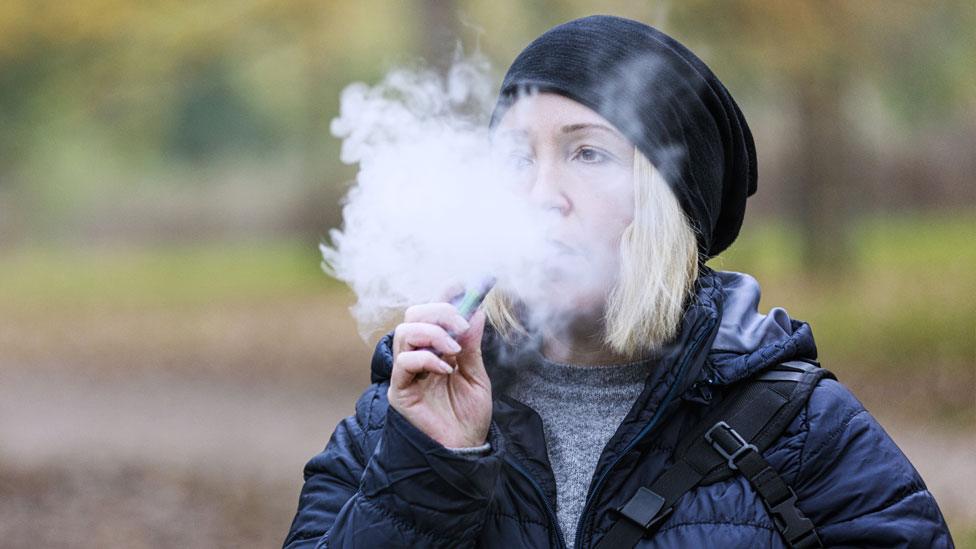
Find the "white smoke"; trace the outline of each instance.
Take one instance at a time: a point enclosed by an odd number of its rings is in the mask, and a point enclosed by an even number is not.
[[[359,300],[352,310],[364,339],[369,339],[377,329],[386,326],[410,304],[447,300],[448,292],[493,276],[503,285],[517,279],[521,286],[539,287],[540,265],[547,252],[542,217],[518,191],[515,180],[497,146],[493,148],[487,120],[495,99],[495,87],[488,62],[478,54],[457,59],[445,76],[430,70],[396,69],[375,86],[353,83],[341,93],[339,116],[332,121],[331,132],[343,140],[341,160],[359,165],[359,174],[344,201],[342,229],[330,231],[331,244],[322,244],[323,269],[350,286]]]

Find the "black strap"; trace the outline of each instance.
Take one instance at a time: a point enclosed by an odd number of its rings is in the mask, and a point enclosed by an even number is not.
[[[714,450],[728,459],[728,466],[741,472],[760,496],[774,521],[775,526],[790,547],[799,548],[823,547],[813,524],[796,505],[797,497],[795,493],[779,474],[762,456],[755,447],[744,440],[741,435],[724,422],[718,422],[705,437],[712,443]]]
[[[741,471],[766,504],[777,528],[792,548],[821,547],[813,525],[796,506],[796,495],[759,453],[778,437],[806,401],[814,385],[823,377],[833,375],[815,365],[796,361],[783,364],[743,383],[742,388],[729,397],[690,431],[690,436],[677,448],[675,463],[648,487],[643,487],[624,505],[617,510],[621,516],[597,545],[597,549],[632,547],[644,536],[653,532],[670,515],[676,500],[707,478],[718,480]]]

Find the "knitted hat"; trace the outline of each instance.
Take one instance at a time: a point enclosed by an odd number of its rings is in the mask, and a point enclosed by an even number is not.
[[[742,223],[747,199],[757,188],[756,153],[751,131],[731,95],[704,62],[677,41],[658,30],[637,21],[611,16],[597,15],[574,20],[552,28],[532,42],[518,55],[506,74],[490,124],[493,128],[522,92],[554,92],[581,103],[610,121],[648,158],[667,181],[697,233],[699,256],[702,261],[720,253],[736,239]]]

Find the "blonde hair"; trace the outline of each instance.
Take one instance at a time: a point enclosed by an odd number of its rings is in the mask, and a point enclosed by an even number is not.
[[[609,294],[604,315],[604,343],[614,352],[627,357],[658,350],[676,336],[687,299],[693,298],[694,283],[698,276],[698,256],[696,235],[677,199],[660,173],[644,155],[635,149],[633,169],[635,211],[633,220],[623,233],[620,245],[620,269],[617,282]],[[496,288],[489,293],[483,304],[489,322],[506,341],[511,342],[515,334],[527,336],[528,332],[517,311],[518,304],[515,299]]]

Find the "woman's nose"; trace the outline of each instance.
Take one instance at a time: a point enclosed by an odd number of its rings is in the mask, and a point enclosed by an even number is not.
[[[571,209],[571,203],[566,195],[562,177],[558,169],[552,166],[540,163],[535,173],[530,192],[530,198],[536,206],[548,213],[557,213],[563,216],[567,215]]]

